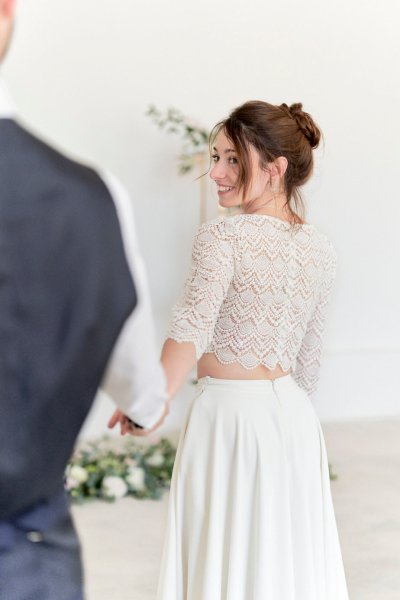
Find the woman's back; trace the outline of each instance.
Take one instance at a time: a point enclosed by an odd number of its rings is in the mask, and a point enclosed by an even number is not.
[[[310,224],[299,225],[261,214],[243,214],[233,217],[216,219],[201,226],[194,242],[192,258],[192,271],[186,283],[184,295],[175,308],[173,321],[167,336],[178,341],[191,341],[195,344],[197,357],[204,355],[200,363],[200,377],[211,365],[224,365],[227,373],[230,369],[251,372],[252,376],[267,369],[273,373],[293,370],[296,381],[310,394],[315,389],[320,358],[325,309],[335,272],[335,253],[329,241]],[[227,376],[222,369],[220,377]]]
[[[240,106],[216,126],[210,139],[212,167],[210,171],[222,208],[241,207],[242,215],[220,218],[202,225],[194,241],[191,272],[176,311],[161,355],[172,395],[198,359],[198,384],[182,428],[172,480],[166,540],[157,599],[217,600],[349,600],[329,486],[329,469],[322,431],[308,395],[315,390],[321,353],[325,311],[335,272],[336,255],[329,241],[312,226],[304,223],[300,189],[313,172],[313,149],[318,146],[321,134],[310,115],[304,112],[300,103],[276,106],[259,101],[251,101]]]

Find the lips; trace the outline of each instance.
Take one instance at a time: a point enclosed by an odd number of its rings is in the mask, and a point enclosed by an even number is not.
[[[217,188],[218,193],[225,193],[230,192],[230,191],[235,188],[228,186],[224,186],[218,185]]]

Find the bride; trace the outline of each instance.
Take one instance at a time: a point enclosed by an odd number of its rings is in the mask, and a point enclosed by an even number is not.
[[[335,275],[335,253],[328,239],[304,219],[299,188],[310,178],[313,168],[313,149],[318,146],[321,132],[301,104],[275,106],[258,100],[242,104],[214,128],[211,139],[213,165],[210,174],[216,185],[221,207],[241,207],[240,215],[218,218],[201,226],[194,240],[191,271],[181,299],[174,310],[172,322],[162,352],[162,362],[167,376],[169,397],[173,397],[197,361],[198,385],[180,437],[172,481],[165,541],[157,600],[348,600],[346,585],[331,495],[326,451],[321,428],[310,399],[317,385],[327,302]],[[138,429],[117,410],[110,423],[120,422],[122,432],[144,435],[150,432]]]

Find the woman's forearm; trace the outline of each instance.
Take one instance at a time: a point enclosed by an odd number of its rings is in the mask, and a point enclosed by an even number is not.
[[[167,389],[168,395],[171,399],[183,384],[186,380],[188,375],[195,365],[197,361],[195,347],[192,342],[177,342],[169,338],[164,344],[161,355],[161,362],[165,372],[167,380]]]

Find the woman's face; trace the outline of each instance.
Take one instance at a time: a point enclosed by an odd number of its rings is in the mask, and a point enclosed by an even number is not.
[[[220,205],[227,208],[242,205],[244,209],[247,204],[255,202],[257,200],[263,200],[270,196],[270,188],[269,184],[270,176],[268,171],[260,168],[260,158],[258,153],[253,146],[250,146],[251,174],[251,180],[245,201],[243,198],[243,191],[237,188],[237,184],[239,173],[239,167],[236,152],[231,141],[227,137],[222,129],[216,137],[213,147],[212,160],[214,164],[210,172],[210,177],[216,182]]]

